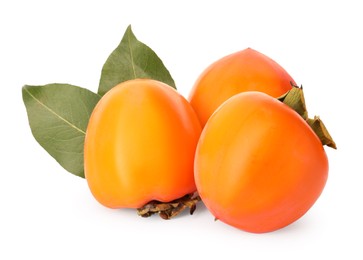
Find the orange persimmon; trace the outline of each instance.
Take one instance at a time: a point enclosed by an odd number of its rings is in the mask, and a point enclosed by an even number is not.
[[[169,202],[196,191],[193,172],[194,155],[201,128],[198,118],[187,100],[171,87],[158,81],[147,79],[135,79],[117,85],[104,95],[96,106],[90,118],[86,133],[84,151],[84,159],[85,175],[90,189],[95,198],[103,205],[112,208],[139,208],[151,201]]]
[[[195,179],[198,191],[206,206],[216,218],[230,225],[246,231],[258,233],[274,231],[288,225],[303,216],[312,206],[320,195],[326,183],[328,175],[328,160],[321,141],[303,118],[288,106],[266,94],[259,92],[245,92],[236,95],[224,102],[209,119],[202,132],[197,148],[195,160]]]
[[[296,85],[291,76],[277,63],[265,55],[248,47],[247,49],[234,53],[224,57],[210,65],[199,77],[195,83],[189,95],[189,100],[199,118],[203,127],[208,119],[215,110],[220,105],[226,100],[236,94],[247,91],[258,91],[263,92],[272,96],[277,97],[285,93],[290,89],[292,84]]]

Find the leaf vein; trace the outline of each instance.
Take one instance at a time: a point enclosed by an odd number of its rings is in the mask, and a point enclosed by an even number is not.
[[[128,44],[130,55],[131,63],[134,76],[135,80],[137,78],[136,73],[134,61],[134,59],[131,46],[130,32],[129,31],[127,36],[128,40]]]
[[[84,135],[86,134],[85,131],[84,131],[73,124],[66,119],[59,115],[54,111],[43,103],[33,95],[31,93],[28,89],[25,88],[25,90],[29,96],[35,100],[38,103],[42,106],[52,114],[67,124],[71,127],[78,131]]]

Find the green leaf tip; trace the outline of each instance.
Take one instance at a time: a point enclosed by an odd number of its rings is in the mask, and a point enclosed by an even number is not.
[[[98,91],[99,95],[103,95],[113,87],[122,82],[138,78],[149,78],[163,82],[176,89],[175,83],[169,72],[161,60],[153,50],[145,44],[138,40],[134,34],[131,25],[129,25],[126,30],[120,43],[112,53],[111,53],[103,66]]]
[[[312,119],[308,118],[308,112],[306,108],[305,100],[302,86],[300,87],[293,85],[292,84],[292,88],[288,92],[281,96],[276,99],[287,105],[299,114],[308,124],[321,141],[322,145],[326,145],[334,149],[337,149],[336,143],[334,141],[326,127],[320,118],[316,116]]]
[[[32,134],[38,143],[64,168],[71,173],[80,177],[84,177],[83,152],[84,142],[86,130],[90,116],[96,104],[98,103],[100,96],[86,89],[67,84],[59,84],[55,83],[41,86],[35,86],[25,85],[22,89],[22,94],[24,105],[25,105]]]

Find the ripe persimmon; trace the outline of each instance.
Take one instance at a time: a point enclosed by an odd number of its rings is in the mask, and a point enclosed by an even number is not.
[[[288,91],[295,83],[291,76],[277,63],[265,55],[250,48],[226,56],[216,61],[212,64],[199,76],[192,89],[189,96],[189,101],[196,112],[203,127],[208,119],[215,110],[220,105],[229,98],[238,93],[248,91],[260,91],[275,97],[282,95]]]
[[[198,118],[187,100],[171,87],[158,81],[147,79],[135,79],[117,85],[104,95],[96,106],[90,118],[86,133],[84,152],[85,175],[90,189],[95,198],[106,207],[115,208],[139,208],[152,201],[169,202],[196,191],[193,172],[194,155],[201,128]]]
[[[282,228],[297,220],[307,212],[319,197],[326,183],[328,175],[328,160],[322,142],[304,119],[290,107],[266,94],[259,92],[245,92],[233,96],[221,105],[209,119],[202,132],[197,148],[195,160],[195,179],[198,191],[204,203],[216,218],[228,224],[243,230],[256,233],[269,232]]]

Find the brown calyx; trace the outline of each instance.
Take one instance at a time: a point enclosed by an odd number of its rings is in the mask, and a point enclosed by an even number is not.
[[[174,200],[170,202],[162,202],[154,200],[148,203],[142,207],[137,209],[137,214],[143,217],[148,217],[154,214],[159,214],[160,217],[167,220],[172,218],[176,216],[187,208],[188,208],[191,215],[193,214],[196,208],[196,205],[201,199],[199,195],[192,193],[194,194],[188,194],[178,199]]]

